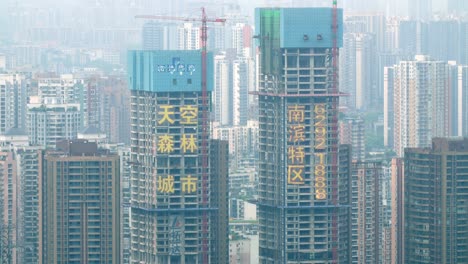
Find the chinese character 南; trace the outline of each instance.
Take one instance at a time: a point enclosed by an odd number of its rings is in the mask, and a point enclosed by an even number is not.
[[[288,106],[288,120],[291,124],[292,122],[299,123],[304,122],[305,116],[305,106],[293,105],[295,106]]]

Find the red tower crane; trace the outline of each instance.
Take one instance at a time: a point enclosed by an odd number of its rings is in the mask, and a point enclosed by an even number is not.
[[[201,45],[202,67],[202,113],[202,144],[201,148],[202,168],[202,204],[204,208],[203,214],[202,231],[203,237],[202,241],[203,263],[205,264],[209,263],[208,258],[208,215],[207,211],[208,207],[208,154],[208,144],[210,127],[208,122],[209,116],[208,94],[207,89],[207,41],[208,37],[207,32],[207,23],[225,23],[227,19],[219,18],[209,19],[206,14],[204,6],[200,9],[202,14],[201,18],[176,17],[172,16],[142,15],[135,16],[135,18],[163,20],[170,20],[190,22],[201,22]]]

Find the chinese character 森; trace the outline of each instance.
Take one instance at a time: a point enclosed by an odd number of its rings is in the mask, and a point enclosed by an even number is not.
[[[158,152],[163,153],[170,153],[174,151],[174,141],[173,136],[167,135],[168,134],[160,136],[159,135],[158,146]]]

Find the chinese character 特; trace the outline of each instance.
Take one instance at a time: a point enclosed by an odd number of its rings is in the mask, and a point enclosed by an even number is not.
[[[194,134],[190,134],[190,135],[183,134],[181,140],[181,147],[184,153],[188,152],[187,151],[187,150],[193,153],[197,148],[196,142]]]
[[[303,175],[304,171],[304,167],[302,164],[301,166],[295,165],[291,165],[289,166],[288,167],[288,183],[291,184],[302,184],[304,183],[304,179]]]
[[[304,122],[305,112],[305,106],[293,105],[295,106],[288,106],[288,120],[290,123],[293,122]]]
[[[194,106],[188,105],[184,106],[181,106],[180,108],[181,118],[181,122],[179,123],[186,125],[192,125],[197,124],[198,110],[199,109]]]
[[[182,192],[187,193],[192,193],[196,192],[197,188],[197,179],[188,175],[190,176],[184,177],[182,179]]]
[[[163,111],[164,112],[158,114],[163,116],[162,117],[158,122],[158,124],[161,124],[165,122],[166,121],[173,125],[174,121],[170,116],[170,115],[174,115],[174,111],[171,110],[174,108],[174,107],[170,105],[161,105],[160,107]]]
[[[173,136],[167,135],[168,134],[160,136],[159,135],[158,146],[158,152],[163,153],[168,153],[173,152],[174,148],[174,143]]]
[[[174,177],[172,176],[168,176],[164,178],[161,176],[159,176],[158,179],[158,192],[163,193],[174,193]]]
[[[304,148],[302,147],[292,147],[292,146],[288,148],[288,158],[293,164],[297,163],[302,164],[304,163],[305,153]]]
[[[305,126],[303,125],[293,125],[289,127],[289,132],[290,136],[289,137],[289,141],[292,142],[305,141]]]

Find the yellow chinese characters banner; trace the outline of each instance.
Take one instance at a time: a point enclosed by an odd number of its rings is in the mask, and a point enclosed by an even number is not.
[[[305,113],[305,106],[296,104],[288,106],[288,110],[287,114],[288,118],[288,147],[287,151],[288,161],[287,180],[288,184],[297,185],[304,184],[305,180],[305,162],[306,156],[304,148],[301,144],[306,140],[306,128],[304,124],[306,116]]]

